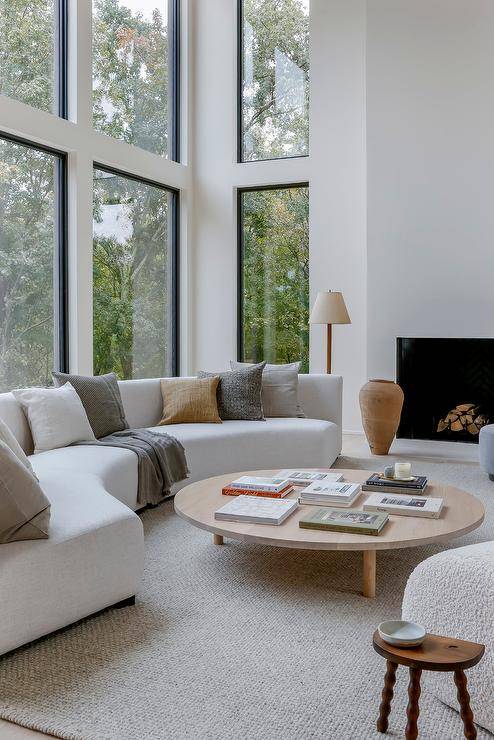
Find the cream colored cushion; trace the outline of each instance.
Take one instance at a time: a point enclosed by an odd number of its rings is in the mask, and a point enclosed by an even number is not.
[[[203,378],[179,378],[171,380],[161,381],[161,388],[163,400],[163,416],[159,424],[162,425],[184,423],[222,423],[218,411],[216,391],[219,381],[219,376]]]
[[[33,388],[22,390],[14,390],[13,394],[22,407],[27,417],[34,442],[34,454],[44,451],[67,446],[75,442],[95,440],[94,434],[88,420],[87,414],[77,393],[69,382],[58,388]]]
[[[6,543],[18,540],[25,540],[47,538],[50,515],[50,503],[43,492],[37,480],[7,445],[0,441],[0,544]]]
[[[17,457],[24,466],[34,475],[34,472],[27,456],[11,430],[4,421],[0,419],[0,441],[7,445]]]

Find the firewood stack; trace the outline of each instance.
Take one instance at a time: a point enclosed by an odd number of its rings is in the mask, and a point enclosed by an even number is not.
[[[481,428],[489,423],[488,417],[484,414],[480,412],[480,406],[466,403],[458,405],[448,413],[445,417],[440,419],[437,428],[438,433],[446,431],[453,433],[467,432],[472,435],[478,435]]]

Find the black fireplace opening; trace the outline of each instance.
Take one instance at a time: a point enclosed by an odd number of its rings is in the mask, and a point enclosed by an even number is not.
[[[480,429],[485,425],[494,422],[494,338],[408,338],[398,337],[397,342],[397,382],[404,391],[404,404],[397,437],[412,439],[431,439],[478,443]]]

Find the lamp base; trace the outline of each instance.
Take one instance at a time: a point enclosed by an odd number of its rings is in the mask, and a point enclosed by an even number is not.
[[[332,371],[331,367],[332,343],[332,325],[327,323],[327,368],[326,372],[330,375]]]

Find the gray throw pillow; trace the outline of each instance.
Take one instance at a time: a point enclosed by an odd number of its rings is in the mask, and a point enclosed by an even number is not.
[[[199,378],[219,376],[220,380],[217,389],[217,396],[219,416],[223,420],[264,420],[261,395],[262,383],[262,373],[265,362],[238,370],[216,373],[211,373],[202,371],[197,374]]]
[[[98,376],[85,376],[69,374],[58,372],[52,372],[53,379],[56,386],[61,386],[68,382],[73,386],[80,398],[95,436],[100,438],[129,427],[126,419],[116,374],[112,373]]]
[[[21,540],[42,539],[48,538],[48,531],[50,516],[50,503],[36,479],[10,448],[5,443],[0,441],[0,544]]]
[[[6,423],[0,418],[0,441],[7,445],[18,458],[22,464],[26,467],[33,476],[35,475],[29,460],[20,444]]]
[[[305,414],[298,401],[298,376],[300,369],[300,362],[285,364],[266,364],[262,376],[262,398],[265,417],[282,417],[286,418],[297,417],[305,418]],[[243,368],[254,367],[249,363],[230,361],[232,370]]]

